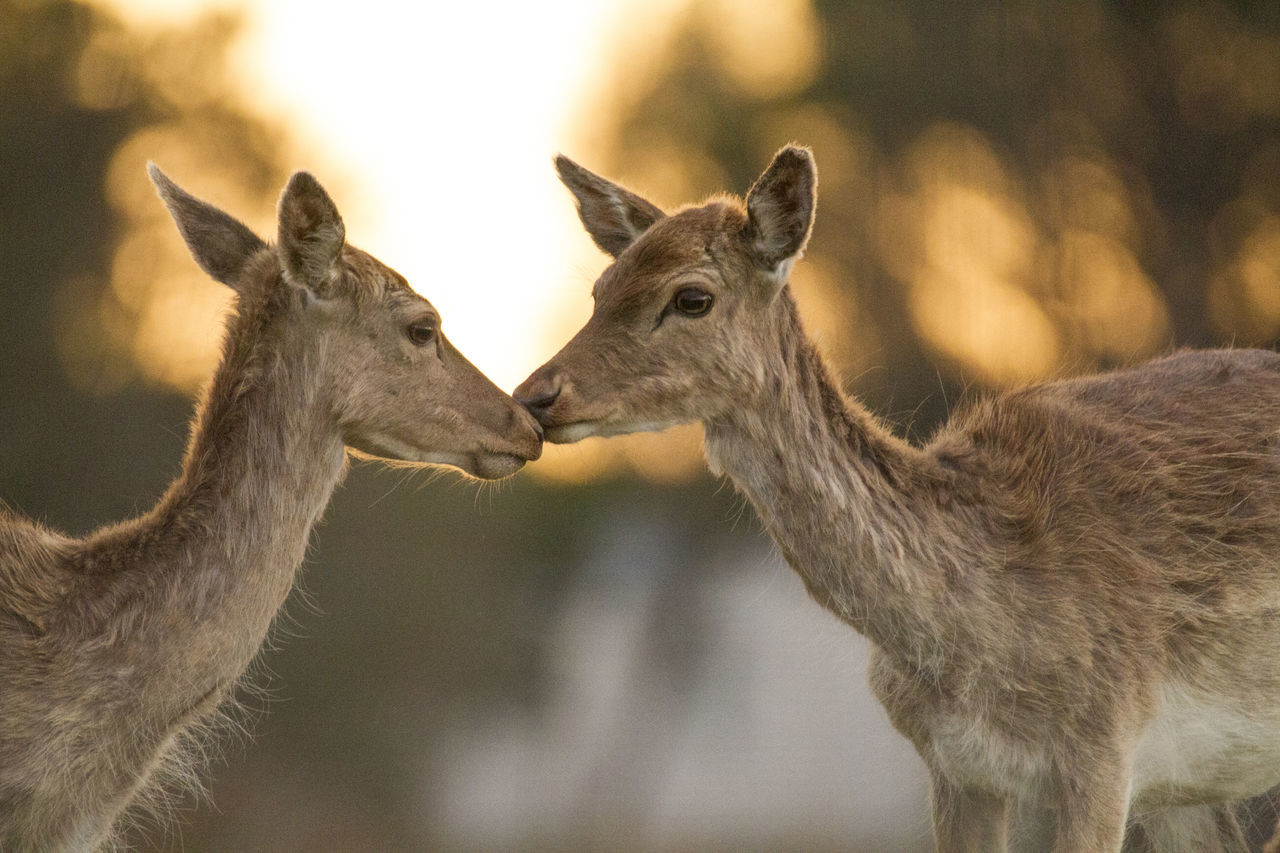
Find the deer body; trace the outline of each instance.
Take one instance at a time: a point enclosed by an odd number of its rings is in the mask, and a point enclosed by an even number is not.
[[[41,538],[52,545],[52,560],[28,562],[8,548],[0,549],[0,573],[40,572],[31,582],[52,589],[42,613],[21,612],[28,624],[3,619],[0,637],[7,670],[19,669],[0,704],[6,726],[0,745],[0,810],[4,824],[29,825],[8,841],[51,849],[92,849],[105,829],[98,815],[121,808],[177,736],[215,706],[246,669],[291,588],[309,533],[343,472],[345,456],[340,434],[278,426],[281,414],[305,402],[305,387],[287,375],[302,366],[279,364],[277,376],[265,377],[250,399],[237,401],[236,422],[214,442],[198,426],[185,471],[150,515],[93,534],[82,541],[58,540],[32,526],[18,527],[28,546]],[[201,426],[233,413],[206,409]],[[21,522],[6,519],[10,532]]]
[[[1226,801],[1262,792],[1280,778],[1280,532],[1280,355],[1257,351],[1183,352],[1135,369],[1025,388],[965,405],[921,448],[899,440],[841,392],[801,325],[785,279],[809,235],[816,178],[808,151],[785,148],[751,191],[746,206],[725,198],[667,216],[650,203],[562,158],[556,163],[595,242],[617,259],[596,283],[594,316],[578,334],[516,391],[555,442],[691,420],[703,421],[708,461],[741,489],[814,598],[873,642],[870,683],[897,728],[912,741],[931,773],[935,837],[940,850],[1002,851],[1016,805],[1052,814],[1057,852],[1121,850],[1128,822],[1138,825],[1157,850],[1238,849],[1243,842]]]
[[[529,418],[442,339],[434,310],[391,270],[346,244],[336,208],[310,176],[296,175],[282,197],[280,247],[268,247],[237,222],[177,188],[156,170],[152,176],[201,266],[238,290],[238,309],[229,323],[224,356],[197,416],[181,473],[152,512],[73,541],[10,513],[0,514],[0,770],[0,850],[91,850],[105,843],[118,816],[166,764],[184,773],[179,747],[228,694],[254,657],[293,584],[310,533],[346,468],[346,445],[409,462],[452,462],[481,477],[508,475],[538,453],[539,437]]]

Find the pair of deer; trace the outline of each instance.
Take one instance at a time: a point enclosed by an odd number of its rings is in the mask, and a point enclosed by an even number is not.
[[[930,770],[936,844],[941,851],[1003,851],[1015,806],[1051,815],[1057,853],[1121,850],[1125,837],[1158,850],[1243,850],[1230,803],[1280,782],[1280,358],[1264,351],[1185,352],[1130,370],[1026,388],[964,405],[924,448],[899,440],[843,393],[802,327],[786,282],[815,217],[816,168],[807,149],[784,147],[742,203],[726,196],[672,214],[561,157],[556,164],[595,243],[615,259],[595,284],[592,319],[509,398],[450,347],[433,307],[387,266],[347,244],[339,211],[311,175],[297,173],[283,191],[275,246],[151,169],[152,177],[200,267],[239,293],[220,366],[200,407],[181,475],[151,513],[73,541],[12,514],[0,514],[0,842],[2,850],[93,850],[193,728],[208,720],[255,655],[301,564],[310,530],[344,472],[347,449],[390,460],[451,465],[479,478],[505,477],[539,456],[542,439],[562,443],[701,420],[710,463],[743,491],[814,598],[874,643],[871,686]]]

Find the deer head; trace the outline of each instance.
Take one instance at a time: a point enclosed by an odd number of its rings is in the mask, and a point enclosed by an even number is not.
[[[470,364],[443,335],[439,313],[397,273],[366,253],[346,244],[344,222],[330,197],[310,173],[298,172],[289,180],[278,205],[278,242],[271,247],[233,217],[183,191],[152,163],[148,171],[197,263],[212,277],[236,290],[241,312],[266,304],[277,306],[255,333],[264,337],[259,346],[302,347],[313,355],[312,389],[327,401],[327,415],[347,446],[365,454],[391,460],[449,465],[486,480],[510,475],[541,453],[540,428],[519,405]]]
[[[779,356],[777,304],[792,266],[808,239],[815,208],[816,171],[809,150],[791,145],[780,151],[749,193],[745,204],[723,197],[667,215],[650,202],[560,156],[555,161],[560,178],[576,197],[580,218],[596,244],[615,259],[594,284],[595,310],[586,325],[549,361],[523,382],[514,395],[540,420],[548,442],[569,443],[588,437],[661,429],[696,420],[708,421],[767,392],[766,361]]]

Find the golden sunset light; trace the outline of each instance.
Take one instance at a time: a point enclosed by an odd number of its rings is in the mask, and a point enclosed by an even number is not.
[[[504,6],[499,22],[486,4],[417,5],[381,0],[361,4],[359,16],[344,7],[293,0],[241,4],[228,0],[101,0],[134,27],[145,29],[195,21],[209,13],[226,12],[245,17],[229,51],[236,87],[251,110],[285,123],[293,167],[313,171],[334,195],[345,217],[349,239],[401,271],[441,311],[449,338],[500,386],[509,389],[551,352],[547,328],[566,329],[584,317],[590,302],[568,296],[586,288],[600,257],[580,230],[570,199],[557,182],[550,164],[553,153],[582,145],[573,128],[574,115],[590,92],[600,47],[627,6],[574,0]],[[176,141],[153,138],[128,148],[118,180],[150,193],[136,160],[172,158],[174,174],[208,193],[234,193],[234,164],[207,164],[203,172]],[[172,342],[144,330],[184,326],[173,313],[189,310],[181,300],[171,300],[172,313],[161,304],[148,307],[167,319],[144,325],[143,346],[161,379],[189,386],[207,372],[218,330],[209,329],[203,357],[178,359]],[[270,211],[234,210],[235,194],[222,201],[260,230],[271,228]],[[174,242],[163,219],[157,219],[157,239]],[[193,331],[185,328],[176,338],[189,343]]]
[[[312,170],[333,195],[344,215],[349,239],[397,269],[441,311],[446,332],[462,352],[507,391],[558,348],[590,313],[589,284],[609,260],[590,242],[550,164],[558,150],[590,163],[619,92],[632,91],[625,68],[639,71],[665,56],[672,28],[686,17],[726,21],[730,28],[713,47],[744,92],[775,93],[795,90],[812,74],[819,53],[813,19],[806,3],[720,4],[708,12],[685,1],[600,3],[578,0],[504,6],[500,22],[483,6],[416,7],[385,0],[364,4],[359,15],[299,0],[240,3],[235,0],[100,0],[137,33],[160,32],[167,27],[232,27],[228,55],[230,99],[285,128],[278,142],[291,168]],[[117,251],[107,323],[146,379],[193,393],[216,360],[221,325],[209,319],[224,310],[230,296],[191,265],[142,175],[142,163],[152,159],[268,236],[275,225],[270,212],[246,193],[247,176],[199,131],[162,126],[140,132],[117,152],[111,176],[113,198],[134,226]],[[551,449],[537,473],[577,481],[609,469],[630,468],[657,482],[685,479],[704,467],[696,428]],[[693,171],[673,172],[679,158],[657,146],[640,163],[661,203],[690,201]],[[146,73],[177,102],[197,107],[207,88],[197,80],[178,85],[184,55],[161,44]],[[109,103],[115,90],[108,38],[82,61],[81,99]],[[86,373],[99,391],[115,386],[125,374],[100,367]],[[716,174],[715,165],[690,158],[703,174]],[[124,311],[132,323],[109,323]]]
[[[1280,344],[1280,16],[1275,2],[668,0],[410,3],[399,0],[0,0],[0,791],[0,849],[182,851],[860,850],[922,853],[961,836],[1030,849],[1280,849],[1280,715],[1275,714],[1276,553]],[[390,287],[382,264],[399,272],[441,315]]]

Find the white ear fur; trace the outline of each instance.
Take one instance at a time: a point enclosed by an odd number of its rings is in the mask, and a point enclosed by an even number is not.
[[[331,315],[339,304],[340,300],[323,294],[317,288],[293,282],[287,274],[283,276],[285,285],[295,292],[296,297],[307,311],[322,315]]]

